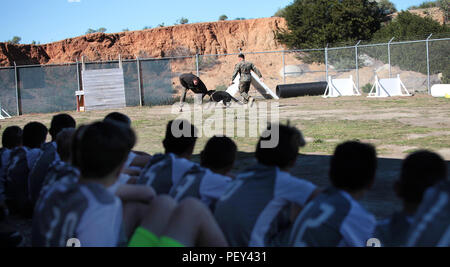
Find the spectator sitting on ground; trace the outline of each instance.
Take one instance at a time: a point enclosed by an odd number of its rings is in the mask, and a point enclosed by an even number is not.
[[[407,235],[406,244],[408,246],[421,247],[450,247],[450,182],[447,177],[447,164],[441,157],[437,157],[434,155],[433,159],[430,158],[427,160],[429,164],[421,170],[417,170],[417,167],[412,169],[427,175],[430,180],[443,180],[438,184],[427,190],[415,216],[409,232]],[[424,164],[421,161],[418,165]]]
[[[230,177],[225,176],[232,170],[236,158],[237,146],[229,137],[212,137],[207,143],[201,154],[201,166],[196,165],[186,172],[178,184],[174,185],[169,193],[175,200],[179,201],[188,197],[192,197],[203,200],[201,201],[213,210],[216,202],[223,194],[231,181]]]
[[[305,207],[296,220],[291,234],[290,243],[293,246],[310,247],[365,247],[368,240],[372,238],[376,224],[375,217],[364,209],[357,201],[363,197],[368,190],[370,190],[374,182],[377,164],[377,158],[375,148],[370,145],[357,142],[348,142],[338,146],[331,160],[329,174],[332,186],[322,193]]]
[[[256,157],[258,163],[237,176],[217,203],[215,213],[216,218],[231,246],[240,247],[287,246],[290,230],[296,214],[307,203],[317,195],[319,191],[316,186],[311,183],[291,175],[287,172],[296,164],[299,148],[305,146],[305,141],[300,131],[293,127],[283,125],[273,124],[263,134],[256,147]],[[266,142],[275,139],[279,140],[275,147],[266,146]]]
[[[65,246],[68,239],[76,236],[81,242],[82,246],[112,246],[125,245],[136,227],[137,220],[134,212],[138,203],[130,201],[123,204],[120,199],[106,189],[115,183],[123,167],[132,146],[135,142],[135,136],[131,129],[109,122],[100,122],[84,127],[80,127],[75,134],[72,143],[72,164],[80,170],[79,183],[71,183],[57,182],[41,196],[36,206],[32,232],[33,246]],[[73,227],[69,228],[64,227],[69,220]],[[145,201],[149,201],[152,197],[148,196]],[[152,194],[149,188],[141,187],[148,190]]]
[[[7,209],[5,201],[6,196],[5,195],[5,186],[6,172],[8,165],[8,159],[9,161],[11,151],[17,147],[22,146],[22,137],[23,133],[21,128],[17,126],[10,126],[5,129],[2,136],[2,147],[0,150],[0,208]]]
[[[151,155],[144,152],[138,151],[131,151],[128,158],[124,169],[124,173],[132,177],[136,177],[132,183],[135,183],[141,172],[144,167],[148,164],[151,159]],[[127,127],[131,128],[131,119],[126,115],[118,112],[114,112],[109,114],[105,117],[104,121],[112,121],[122,123]]]
[[[177,184],[186,172],[196,164],[190,161],[195,145],[197,139],[196,135],[197,129],[186,120],[175,120],[169,122],[166,128],[165,138],[163,141],[163,145],[165,150],[165,154],[155,154],[149,163],[144,169],[139,177],[138,184],[150,186],[159,194],[168,194],[173,186]]]
[[[59,160],[57,149],[57,137],[59,133],[63,130],[67,128],[76,128],[76,122],[73,117],[67,114],[58,114],[53,117],[51,123],[49,131],[52,141],[43,145],[42,149],[43,151],[41,156],[37,160],[30,170],[29,178],[30,198],[33,206],[34,206],[40,194],[45,179],[50,166],[55,160]]]
[[[446,165],[443,159],[435,153],[427,151],[420,151],[412,154],[404,160],[401,173],[400,178],[395,184],[394,189],[398,197],[402,199],[403,203],[403,210],[394,214],[389,218],[378,223],[374,237],[380,240],[381,244],[386,247],[404,246],[410,228],[418,208],[423,199],[423,195],[427,189],[446,179]]]
[[[42,152],[41,148],[45,141],[48,131],[44,124],[37,122],[33,122],[26,124],[23,130],[23,147],[17,147],[11,151],[7,166],[5,191],[6,195],[6,202],[11,213],[14,214],[18,214],[27,218],[32,216],[32,205],[29,196],[29,172]]]

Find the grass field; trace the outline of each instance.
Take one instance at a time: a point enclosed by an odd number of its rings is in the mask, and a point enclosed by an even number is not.
[[[429,149],[437,152],[447,160],[450,160],[450,99],[438,99],[426,96],[416,96],[400,98],[372,99],[361,97],[349,97],[333,99],[324,99],[320,97],[306,97],[279,100],[280,122],[289,121],[303,131],[308,143],[301,153],[298,163],[292,172],[296,175],[322,186],[328,186],[328,161],[336,145],[347,140],[358,140],[375,144],[380,157],[377,181],[374,188],[362,202],[379,217],[387,216],[400,205],[392,191],[392,186],[399,173],[401,161],[408,153],[420,149]],[[137,149],[153,154],[164,151],[161,142],[164,136],[166,123],[170,120],[177,118],[178,114],[173,114],[171,105],[155,107],[129,108],[120,111],[129,116],[133,121],[133,126],[138,136]],[[235,173],[254,163],[253,152],[258,138],[252,137],[239,137],[234,139],[240,151]],[[11,125],[23,126],[30,121],[39,121],[49,125],[53,114],[38,114],[16,117],[1,122],[2,130]],[[85,113],[68,112],[76,119],[79,125],[99,120],[112,111],[94,111]],[[194,160],[198,160],[198,155],[208,138],[204,136],[199,139],[196,147]],[[239,121],[249,118],[236,116]]]

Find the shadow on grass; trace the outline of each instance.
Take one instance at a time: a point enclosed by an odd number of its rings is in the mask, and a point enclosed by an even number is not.
[[[395,181],[398,179],[401,170],[402,160],[398,159],[384,158],[379,158],[375,182],[373,187],[360,202],[366,209],[372,213],[379,219],[388,217],[394,212],[402,209],[402,205],[401,200],[397,198],[393,189]],[[327,187],[331,185],[328,177],[329,167],[331,156],[315,155],[310,155],[300,154],[296,164],[290,173],[296,176],[311,182],[321,187]],[[254,153],[238,152],[236,163],[232,173],[238,174],[251,166],[257,162],[254,157]],[[193,157],[193,161],[200,162],[199,154]],[[450,171],[450,161],[447,161],[448,168]]]

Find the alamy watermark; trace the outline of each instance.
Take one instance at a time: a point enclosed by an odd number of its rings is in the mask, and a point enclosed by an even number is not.
[[[261,143],[262,148],[273,148],[277,146],[279,142],[279,102],[258,102],[251,105],[241,105],[234,103],[226,107],[222,104],[214,103],[187,105],[180,106],[179,104],[172,105],[172,114],[177,114],[176,123],[172,124],[172,133],[176,138],[181,136],[190,137],[191,133],[190,128],[180,125],[183,121],[187,121],[196,126],[197,130],[196,137],[201,137],[226,136],[231,138],[236,137],[242,138],[247,137],[254,138],[263,137],[269,140],[263,140]]]

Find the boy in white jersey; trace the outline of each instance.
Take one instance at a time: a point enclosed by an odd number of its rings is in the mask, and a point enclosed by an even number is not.
[[[194,197],[202,200],[202,202],[213,210],[216,202],[223,194],[231,181],[231,177],[227,176],[232,169],[236,158],[237,148],[236,144],[229,137],[215,137],[210,138],[201,154],[201,166],[196,165],[184,174],[184,175],[180,182],[171,189],[170,194],[175,200],[179,201],[188,197]]]
[[[329,174],[331,182],[333,186],[324,191],[304,208],[296,220],[291,234],[290,243],[293,246],[308,247],[364,247],[369,239],[373,238],[373,234],[376,223],[375,217],[364,209],[357,201],[363,197],[367,190],[371,188],[374,182],[377,163],[377,158],[375,148],[370,145],[357,142],[348,142],[338,146],[331,160]]]
[[[67,182],[57,182],[47,191],[41,197],[37,203],[33,220],[33,246],[65,246],[69,239],[76,238],[80,241],[82,246],[111,246],[126,245],[127,239],[126,234],[130,235],[134,226],[123,222],[123,207],[120,199],[106,189],[116,182],[132,146],[135,142],[135,136],[131,129],[112,123],[99,122],[82,128],[76,132],[72,146],[72,162],[80,171],[79,183]]]
[[[194,150],[195,145],[197,138],[197,129],[186,120],[175,120],[169,122],[166,128],[166,134],[163,143],[165,154],[160,154],[154,155],[149,163],[142,172],[137,183],[138,184],[150,186],[159,194],[168,194],[173,186],[179,182],[185,173],[195,165],[190,159]]]
[[[403,200],[403,210],[395,213],[389,218],[378,223],[374,236],[380,241],[382,246],[388,247],[399,246],[404,246],[409,231],[416,213],[427,189],[446,179],[446,163],[440,156],[435,153],[427,151],[418,151],[408,156],[403,163],[400,179],[395,184],[395,191],[398,197]]]
[[[231,246],[242,247],[252,246],[256,247],[269,246],[287,246],[288,239],[293,220],[291,213],[302,207],[318,193],[317,187],[309,182],[293,176],[287,172],[295,165],[298,155],[299,148],[306,144],[300,131],[293,127],[273,124],[267,130],[259,140],[256,150],[257,165],[250,168],[243,173],[239,174],[216,205],[215,216]],[[275,147],[264,146],[266,141],[279,139]]]

